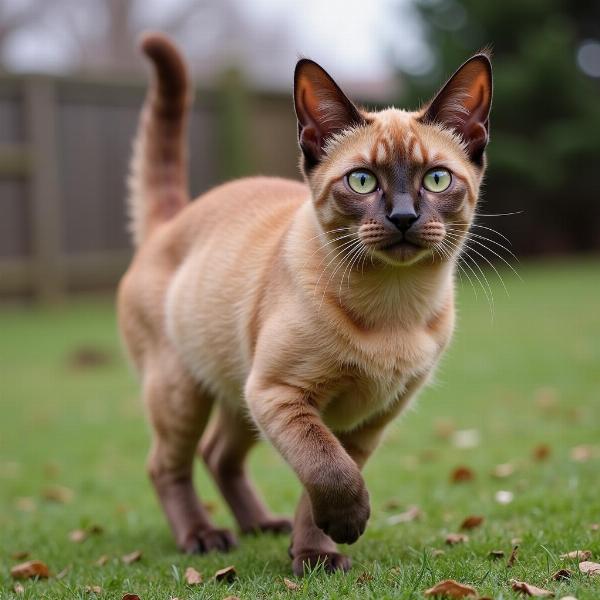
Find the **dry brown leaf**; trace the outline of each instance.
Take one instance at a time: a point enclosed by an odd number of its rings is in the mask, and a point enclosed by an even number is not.
[[[469,537],[465,534],[455,533],[451,533],[446,536],[445,541],[448,545],[453,545],[461,543],[465,543],[469,541]]]
[[[519,546],[518,544],[513,546],[511,553],[507,562],[507,567],[512,567],[516,561],[518,554]]]
[[[432,551],[432,556],[434,557],[438,557],[446,554],[447,553],[443,550],[439,549],[435,549],[433,550]]]
[[[479,527],[485,520],[483,516],[471,515],[464,519],[460,526],[460,529],[467,530],[473,529]]]
[[[514,473],[515,469],[514,465],[510,463],[504,463],[498,465],[493,469],[491,473],[493,477],[500,479],[509,477]]]
[[[102,566],[106,565],[109,559],[110,558],[106,555],[102,555],[96,560],[94,564],[98,566]]]
[[[394,525],[420,519],[423,514],[420,508],[416,506],[410,506],[405,512],[390,516],[386,520],[387,525]]]
[[[122,596],[122,600],[140,600],[140,598],[137,594],[131,593],[126,593]]]
[[[575,550],[570,552],[559,555],[561,559],[577,559],[580,561],[586,561],[592,557],[592,552],[588,550]]]
[[[589,528],[593,531],[600,531],[600,523],[592,523]]]
[[[543,461],[549,458],[551,451],[550,447],[546,444],[540,444],[534,448],[533,453],[533,458],[537,461]]]
[[[47,487],[42,491],[42,495],[44,499],[55,502],[64,504],[69,503],[73,500],[74,492],[70,489],[64,486],[60,485],[53,485],[48,487]]]
[[[236,596],[227,596],[227,597],[222,600],[240,600],[240,598]],[[175,600],[177,600],[176,598]]]
[[[121,559],[123,563],[128,565],[136,562],[140,560],[142,556],[142,551],[136,550],[128,554],[122,556]]]
[[[101,595],[103,591],[101,587],[96,585],[91,586],[87,585],[89,586],[85,586],[85,592],[88,593],[92,593],[97,595]]]
[[[216,581],[220,582],[224,581],[228,583],[232,583],[236,578],[237,575],[235,567],[232,565],[231,565],[219,570],[215,573],[214,578]]]
[[[474,472],[469,467],[465,466],[459,466],[454,469],[451,474],[451,483],[460,483],[470,481],[474,479]]]
[[[72,565],[68,565],[60,571],[55,577],[55,578],[59,580],[64,578],[70,571],[72,567],[70,566]]]
[[[293,591],[296,591],[300,589],[300,585],[293,581],[287,578],[283,578],[283,582],[286,588]]]
[[[493,550],[489,552],[488,556],[493,559],[499,559],[504,557],[505,556],[505,552],[501,550]]]
[[[456,426],[454,422],[450,419],[437,419],[434,425],[434,429],[436,437],[440,438],[445,440],[450,438],[456,430]]]
[[[571,578],[572,576],[572,572],[568,569],[564,569],[564,568],[557,571],[552,575],[552,579],[555,580],[567,580]]]
[[[42,578],[48,578],[50,574],[46,564],[37,560],[32,560],[14,566],[11,570],[11,576],[16,579],[24,579],[37,577]]]
[[[472,587],[450,579],[439,582],[429,589],[424,591],[425,596],[440,596],[450,598],[463,598],[477,596],[477,591]]]
[[[14,593],[18,595],[21,595],[25,593],[25,589],[23,585],[20,583],[16,583],[13,588]]]
[[[11,554],[11,558],[15,560],[22,560],[27,559],[30,553],[27,551],[17,551]]]
[[[200,585],[203,581],[202,575],[198,571],[192,567],[186,568],[184,577],[186,582],[190,585]]]
[[[554,592],[540,588],[528,583],[512,579],[510,580],[511,586],[513,590],[527,596],[544,597],[549,597],[554,596]]]
[[[68,538],[69,536],[70,541],[74,542],[75,543],[80,543],[86,540],[88,536],[88,534],[85,530],[81,529],[77,529],[70,532]]]
[[[22,512],[34,512],[37,508],[37,506],[34,499],[30,497],[20,497],[15,500],[15,505],[17,509]]]
[[[589,561],[584,561],[579,564],[579,569],[581,573],[587,574],[591,576],[600,576],[600,563],[597,563]]]
[[[360,585],[367,583],[373,580],[374,578],[371,574],[365,571],[357,578],[356,583]]]
[[[593,454],[591,446],[587,445],[581,445],[572,448],[570,454],[571,459],[576,462],[586,462],[591,459]]]

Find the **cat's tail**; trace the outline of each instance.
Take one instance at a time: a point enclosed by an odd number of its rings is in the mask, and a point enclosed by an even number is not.
[[[159,33],[145,33],[141,40],[141,48],[153,65],[153,78],[142,111],[135,140],[128,178],[130,229],[134,243],[138,247],[157,226],[173,217],[189,202],[187,175],[187,150],[185,136],[188,109],[191,98],[186,67],[180,52],[167,37]]]

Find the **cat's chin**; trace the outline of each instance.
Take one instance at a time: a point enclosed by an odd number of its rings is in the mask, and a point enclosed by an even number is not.
[[[405,240],[382,248],[375,250],[374,254],[383,262],[389,265],[396,266],[409,266],[417,263],[430,254],[430,250]]]

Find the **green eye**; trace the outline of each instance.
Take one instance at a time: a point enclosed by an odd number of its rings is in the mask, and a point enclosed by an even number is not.
[[[432,192],[443,192],[450,186],[452,179],[450,172],[445,169],[432,169],[426,173],[423,179],[423,186],[428,190]]]
[[[372,192],[376,189],[378,184],[375,176],[370,172],[366,170],[357,170],[347,174],[347,180],[351,189],[356,192],[362,194],[367,194]]]

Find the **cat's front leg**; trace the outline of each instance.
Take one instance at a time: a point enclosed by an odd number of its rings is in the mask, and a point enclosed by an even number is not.
[[[310,499],[314,523],[336,543],[353,543],[363,534],[370,514],[369,496],[358,466],[339,441],[323,422],[313,398],[304,390],[276,382],[268,381],[254,374],[249,379],[246,389],[246,397],[252,416],[264,434],[292,467],[303,485]]]

